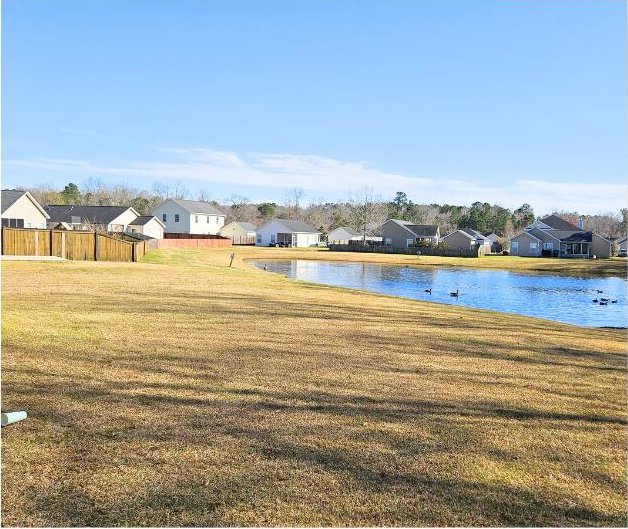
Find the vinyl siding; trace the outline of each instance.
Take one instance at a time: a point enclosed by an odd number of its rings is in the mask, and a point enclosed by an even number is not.
[[[47,219],[25,194],[2,213],[1,218],[20,219],[24,219],[24,228],[46,228],[46,223]]]

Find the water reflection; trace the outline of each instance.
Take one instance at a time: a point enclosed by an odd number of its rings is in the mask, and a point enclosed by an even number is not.
[[[296,279],[336,286],[346,287],[415,299],[513,313],[584,326],[598,326],[627,327],[626,303],[626,279],[617,277],[579,277],[542,274],[525,274],[501,270],[488,270],[434,267],[411,267],[363,263],[346,263],[300,260],[270,260],[253,262],[259,267]],[[592,302],[598,297],[617,301],[606,305]],[[449,294],[458,290],[459,294],[456,298]]]

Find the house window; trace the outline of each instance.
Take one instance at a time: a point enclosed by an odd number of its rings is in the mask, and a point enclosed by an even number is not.
[[[179,214],[175,214],[174,216],[174,220],[177,224],[179,222],[180,218]]]
[[[516,241],[511,241],[511,252],[514,253],[518,253],[518,242]]]
[[[276,238],[275,234],[272,234],[270,238],[270,241],[273,245],[276,241]]]
[[[258,245],[259,244],[262,242],[262,238],[261,234],[258,234],[256,240]]]
[[[215,218],[216,220],[217,225],[219,222],[219,217],[217,216]]]
[[[199,218],[198,215],[195,215],[195,223],[198,223],[199,222]]]
[[[210,218],[211,217],[207,216],[207,223],[210,223]]]
[[[20,228],[24,228],[24,219],[4,218],[2,218],[2,226],[9,227]]]
[[[406,241],[407,247],[409,247],[413,245],[414,241],[414,239],[407,239]]]
[[[167,215],[168,214],[164,213],[162,215],[162,222],[164,222],[164,224],[167,220]]]
[[[553,243],[551,242],[546,242],[544,246],[546,250],[554,251],[553,250]]]
[[[385,241],[385,246],[392,246],[392,239],[390,238],[386,238]]]
[[[533,253],[537,253],[538,251],[538,243],[536,242],[531,242],[530,245],[530,252]]]

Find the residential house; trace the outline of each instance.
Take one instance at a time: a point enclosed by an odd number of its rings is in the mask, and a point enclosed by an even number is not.
[[[510,239],[510,251],[511,255],[534,257],[588,258],[594,256],[602,258],[607,258],[611,256],[611,241],[593,232],[584,230],[584,225],[582,217],[577,226],[554,215],[550,215],[527,226],[522,233]]]
[[[294,220],[278,219],[273,219],[257,229],[256,242],[256,246],[268,246],[275,245],[297,247],[304,247],[317,246],[320,240],[321,233],[313,227],[304,222]]]
[[[14,190],[1,190],[1,225],[4,227],[27,228],[46,228],[46,223],[49,217],[44,209],[32,196],[28,191]]]
[[[177,199],[168,199],[152,211],[153,215],[160,219],[165,226],[165,233],[179,233],[212,235],[216,235],[224,225],[225,221],[225,215],[217,208],[213,204],[206,202]]]
[[[615,242],[617,251],[617,255],[625,257],[627,254],[627,243],[628,239],[625,237],[619,239]]]
[[[500,242],[501,238],[497,235],[494,233],[492,233],[484,237],[488,240],[491,241],[491,247],[490,249],[491,253],[498,253],[502,252],[503,248],[502,244]]]
[[[101,230],[109,232],[127,232],[129,225],[140,216],[135,209],[131,207],[121,206],[90,206],[68,205],[48,205],[43,208],[49,216],[48,227],[53,228],[57,227],[61,222],[75,230]]]
[[[257,228],[252,223],[246,222],[236,222],[232,222],[222,227],[219,231],[219,235],[226,237],[231,239],[233,244],[254,244],[256,239],[256,232]]]
[[[389,219],[382,225],[380,230],[383,238],[384,245],[396,248],[407,248],[418,244],[425,243],[436,245],[440,242],[440,228],[436,225],[421,225],[406,221],[394,219]]]
[[[448,248],[455,250],[478,250],[485,253],[489,253],[491,251],[492,241],[479,232],[469,228],[455,230],[455,231],[443,237],[443,243],[447,245]]]
[[[328,244],[349,244],[350,241],[355,240],[359,240],[363,238],[358,232],[358,231],[350,227],[342,226],[343,227],[338,227],[330,232],[327,236],[327,240]]]
[[[130,223],[128,227],[128,232],[135,234],[138,234],[155,239],[163,239],[165,226],[157,217],[150,215],[139,216]]]

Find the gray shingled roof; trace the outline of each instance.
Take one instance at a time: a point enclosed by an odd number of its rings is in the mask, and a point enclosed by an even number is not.
[[[280,222],[288,228],[290,232],[299,233],[320,233],[317,229],[308,224],[304,222],[295,220],[279,219],[273,219]]]
[[[426,225],[410,224],[406,224],[405,227],[412,231],[416,236],[421,237],[434,237],[437,235],[438,227],[437,225]]]
[[[553,230],[549,233],[555,237],[559,239],[563,242],[592,242],[592,233],[580,230]]]
[[[555,215],[551,215],[544,218],[540,219],[543,223],[547,225],[551,228],[555,230],[579,230],[581,231],[579,227],[566,221]]]
[[[479,231],[468,228],[460,230],[462,231],[468,235],[469,235],[477,239],[483,240],[487,240],[487,238],[482,234]]]
[[[223,216],[226,215],[212,204],[207,202],[178,199],[169,199],[171,200],[191,213],[196,214],[205,214]]]
[[[43,207],[50,217],[50,220],[54,222],[62,222],[73,223],[73,217],[79,217],[82,222],[88,222],[98,224],[108,224],[124,212],[130,207],[118,206],[89,206],[67,205],[48,205]]]
[[[3,213],[11,206],[20,198],[25,194],[25,191],[15,190],[10,190],[1,190],[1,212]]]
[[[151,215],[147,215],[145,216],[140,216],[133,220],[133,221],[129,223],[129,225],[142,226],[146,224],[157,217],[155,217]]]
[[[556,230],[544,230],[536,228],[527,231],[531,234],[543,242],[548,243],[556,243],[556,239],[561,239],[556,234]]]
[[[340,226],[331,231],[330,234],[331,234],[338,230],[342,230],[346,232],[348,235],[353,236],[358,236],[359,234],[356,230],[350,227],[346,226]]]

